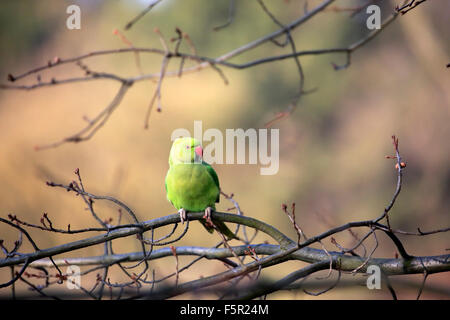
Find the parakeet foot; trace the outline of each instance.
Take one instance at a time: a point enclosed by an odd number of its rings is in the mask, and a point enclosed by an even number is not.
[[[215,228],[215,226],[211,219],[212,208],[211,207],[207,207],[205,210],[205,213],[203,217],[206,221],[206,224],[210,227]]]
[[[184,208],[181,208],[178,212],[180,216],[181,223],[184,224],[185,221],[187,220],[186,211]]]
[[[203,218],[207,220],[207,221],[211,219],[212,208],[211,207],[207,207],[205,210],[205,214],[204,214]]]

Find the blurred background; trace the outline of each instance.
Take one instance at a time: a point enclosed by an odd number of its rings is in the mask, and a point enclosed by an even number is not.
[[[311,236],[347,222],[378,217],[393,196],[396,180],[395,162],[384,157],[393,153],[391,135],[398,135],[401,153],[406,162],[403,189],[390,215],[392,227],[408,231],[431,230],[448,226],[450,198],[449,126],[450,84],[447,66],[450,50],[448,21],[449,1],[427,1],[395,21],[373,40],[353,53],[350,68],[335,71],[331,63],[345,64],[345,55],[341,54],[302,57],[306,90],[317,88],[315,92],[302,97],[295,112],[271,127],[280,129],[280,165],[277,175],[265,176],[259,174],[260,165],[214,165],[225,193],[233,193],[245,215],[267,222],[294,239],[296,235],[280,205],[295,202],[298,222],[307,235]],[[33,147],[55,142],[78,131],[86,125],[84,117],[93,117],[109,103],[118,89],[118,83],[106,80],[88,81],[29,90],[0,90],[0,216],[14,214],[22,220],[37,224],[45,211],[55,226],[65,228],[70,223],[72,229],[98,226],[81,199],[73,194],[46,186],[46,180],[66,184],[75,179],[74,170],[79,167],[87,192],[116,197],[129,205],[142,221],[177,212],[166,199],[164,184],[172,131],[179,127],[193,131],[194,120],[203,120],[203,129],[261,128],[279,112],[285,111],[297,89],[298,74],[293,60],[284,60],[243,70],[222,69],[229,81],[228,85],[211,69],[176,77],[167,77],[162,84],[162,112],[152,111],[148,130],[144,130],[144,117],[157,84],[154,80],[135,83],[108,121],[91,140],[76,144],[68,143],[53,149],[35,151]],[[168,40],[176,36],[175,26],[189,34],[200,56],[216,57],[278,29],[255,1],[237,1],[235,18],[231,25],[219,31],[212,29],[227,22],[229,1],[188,0],[184,1],[164,0],[127,32],[123,30],[126,23],[147,6],[149,1],[2,1],[0,13],[0,80],[5,83],[9,73],[17,75],[57,57],[67,58],[98,50],[127,47],[112,31],[117,28],[137,47],[161,48],[159,37],[153,31],[157,26]],[[368,34],[365,10],[351,17],[351,12],[332,9],[361,6],[367,2],[340,0],[292,33],[299,50],[346,47]],[[281,292],[267,297],[274,299],[379,299],[390,298],[389,290],[368,290],[362,286],[339,287],[319,297],[312,297],[300,292]],[[130,76],[139,74],[133,53],[87,58],[82,62],[94,70]],[[400,236],[408,252],[413,255],[436,255],[448,252],[450,235],[446,233],[422,237]],[[305,0],[265,1],[280,22],[287,23],[304,14]],[[197,223],[193,223],[188,234],[177,245],[213,246],[221,239],[217,234],[210,235]],[[205,261],[180,274],[180,282],[227,270],[221,262]],[[290,52],[289,46],[283,49],[269,42],[230,61],[237,63]],[[448,299],[450,277],[445,273],[430,276],[426,282],[445,293],[425,288],[422,298]],[[45,248],[80,239],[81,235],[61,235],[30,230],[38,245]],[[69,64],[39,73],[43,81],[84,75],[78,66]],[[307,264],[297,261],[265,269],[262,275],[274,280]],[[81,7],[81,30],[66,29],[66,7],[75,3]],[[144,73],[159,73],[162,59],[161,55],[140,54]],[[115,252],[122,253],[141,250],[135,237],[113,241]],[[396,249],[380,232],[376,257],[394,258]],[[151,263],[158,278],[174,271],[174,261],[171,257]],[[97,212],[102,219],[118,219],[117,207],[96,200]],[[1,224],[0,237],[9,249],[18,236],[16,230]],[[104,246],[98,245],[63,255],[67,257],[102,255]],[[382,21],[399,1],[377,1],[382,8]],[[399,298],[416,298],[417,288],[400,287]],[[355,241],[349,233],[342,233],[335,238],[340,244],[349,246]],[[118,267],[110,270],[111,283],[125,280]],[[0,282],[9,280],[10,268],[0,269]],[[222,212],[233,205],[223,198],[216,208]],[[400,277],[420,284],[422,275]],[[83,280],[87,288],[96,281],[94,274]],[[29,84],[37,82],[35,74],[18,83]],[[260,234],[254,242],[273,241]],[[321,1],[309,0],[308,9],[317,6]],[[0,296],[7,297],[11,289],[0,289]],[[178,62],[169,63],[169,70],[178,70]],[[337,249],[327,240],[324,245],[330,250]],[[189,53],[189,47],[183,44],[180,50]],[[191,260],[180,257],[181,265]],[[157,230],[161,236],[170,229]],[[353,230],[361,237],[363,230]],[[25,243],[24,251],[33,249]],[[375,244],[367,240],[368,249]],[[18,285],[18,290],[25,290],[26,286]]]

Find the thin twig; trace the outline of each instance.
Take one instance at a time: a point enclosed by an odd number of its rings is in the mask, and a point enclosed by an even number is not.
[[[133,25],[137,22],[146,14],[155,6],[163,0],[152,0],[148,7],[142,11],[134,18],[129,22],[128,22],[124,28],[126,30],[130,29]]]
[[[214,31],[218,31],[227,27],[233,22],[235,15],[235,0],[229,0],[229,4],[228,17],[227,21],[223,24],[215,27],[213,29]]]

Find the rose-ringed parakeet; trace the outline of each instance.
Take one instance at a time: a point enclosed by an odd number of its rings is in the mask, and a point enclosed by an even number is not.
[[[173,143],[170,151],[169,160],[169,169],[166,176],[165,183],[167,198],[179,212],[182,223],[186,220],[186,212],[205,212],[204,218],[207,220],[199,220],[210,233],[214,232],[214,228],[205,221],[211,221],[211,213],[215,208],[215,203],[219,202],[220,194],[220,188],[218,176],[213,168],[207,163],[203,161],[203,150],[200,142],[196,139],[188,137],[176,139]],[[237,238],[222,221],[213,221],[214,224],[220,232],[230,239]]]

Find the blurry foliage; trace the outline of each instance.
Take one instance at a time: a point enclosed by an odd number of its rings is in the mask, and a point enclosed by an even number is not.
[[[280,172],[274,176],[260,176],[258,166],[215,165],[224,191],[235,194],[245,215],[258,217],[291,236],[295,234],[280,208],[281,203],[297,202],[298,221],[309,236],[344,222],[378,216],[394,190],[395,174],[392,162],[383,158],[391,152],[390,136],[394,133],[400,138],[402,155],[408,163],[402,193],[391,215],[391,221],[396,228],[414,230],[419,226],[425,230],[448,225],[450,166],[448,159],[450,86],[446,64],[450,52],[446,17],[450,3],[428,1],[415,10],[399,18],[375,39],[352,56],[352,65],[346,70],[334,71],[330,62],[343,63],[346,56],[337,54],[301,58],[306,78],[306,90],[316,88],[316,92],[303,96],[294,115],[275,124],[280,130]],[[109,121],[92,140],[81,144],[69,144],[53,150],[34,152],[33,145],[55,141],[81,128],[83,115],[92,115],[111,99],[116,85],[105,81],[45,88],[30,92],[1,91],[0,126],[2,133],[0,148],[0,215],[5,216],[11,212],[25,220],[37,223],[43,211],[48,212],[56,225],[91,226],[95,223],[85,210],[81,200],[45,186],[45,180],[67,182],[73,179],[73,169],[80,167],[88,191],[117,197],[132,206],[143,221],[175,212],[165,198],[164,183],[172,129],[183,127],[193,131],[193,120],[203,120],[203,128],[260,128],[278,112],[285,110],[297,88],[298,76],[292,59],[240,71],[222,68],[231,82],[228,86],[211,70],[165,80],[162,91],[163,112],[151,114],[149,131],[143,129],[143,117],[156,85],[152,82],[135,84]],[[8,73],[18,73],[41,64],[57,55],[66,57],[94,50],[123,47],[123,43],[111,33],[114,28],[121,28],[146,5],[146,1],[73,1],[82,7],[82,31],[70,31],[65,28],[65,9],[70,1],[3,1],[0,13],[0,35],[1,43],[0,76],[4,79]],[[125,34],[135,46],[160,47],[160,41],[153,31],[158,26],[167,39],[173,38],[176,25],[191,36],[199,55],[215,57],[277,29],[255,1],[237,1],[235,21],[223,30],[214,33],[213,28],[224,23],[228,17],[228,1],[187,0],[183,1],[165,0]],[[294,32],[298,50],[340,47],[347,46],[367,33],[363,12],[349,19],[349,13],[323,12]],[[86,64],[96,70],[109,69],[129,74],[138,74],[132,54],[85,60]],[[449,234],[424,239],[406,238],[406,245],[415,255],[441,253],[449,239]],[[279,19],[286,23],[303,14],[303,1],[265,2]],[[271,44],[264,45],[231,61],[241,63],[262,57],[288,52]],[[203,232],[192,231],[180,244],[213,245],[218,239]],[[33,233],[43,248],[77,237]],[[141,54],[145,71],[158,72],[161,57]],[[106,204],[98,203],[102,217],[117,217],[116,209]],[[66,67],[54,71],[58,79],[79,72],[77,68]],[[18,236],[5,226],[0,226],[1,238],[12,241]],[[393,256],[394,248],[380,245],[378,253]],[[350,6],[361,1],[338,1],[335,5]],[[87,249],[84,254],[100,254],[101,247]],[[131,247],[121,246],[118,251],[138,250],[134,242]],[[229,203],[222,199],[219,209],[229,208]],[[181,51],[188,52],[190,47],[183,45]],[[177,70],[178,65],[171,63],[170,68]],[[310,1],[310,9],[319,1]],[[394,2],[382,2],[392,8]]]

